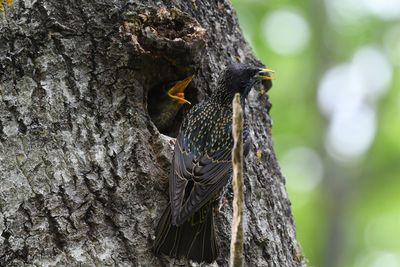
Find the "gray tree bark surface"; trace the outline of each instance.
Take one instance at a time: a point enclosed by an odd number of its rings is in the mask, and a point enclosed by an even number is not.
[[[167,184],[173,142],[158,131],[147,112],[147,99],[156,93],[159,85],[194,74],[194,79],[188,89],[188,98],[193,104],[210,95],[219,71],[229,62],[238,61],[256,62],[240,31],[235,13],[227,1],[206,0],[124,1],[67,1],[23,0],[15,2],[0,15],[0,266],[185,266],[186,261],[155,257],[151,251],[155,226],[168,201]],[[252,148],[246,160],[245,177],[245,220],[244,256],[245,266],[303,266],[304,262],[295,234],[295,228],[283,177],[274,154],[270,135],[271,121],[267,113],[268,98],[264,92],[253,90],[246,107],[247,119],[251,129]],[[228,266],[232,209],[230,203],[222,206],[216,217],[220,255],[215,265]],[[176,133],[171,127],[170,136]],[[182,114],[175,121],[180,122]]]

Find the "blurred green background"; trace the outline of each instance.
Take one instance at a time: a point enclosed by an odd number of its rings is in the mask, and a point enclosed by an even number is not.
[[[274,85],[269,94],[273,107],[271,112],[273,120],[273,140],[282,171],[285,176],[297,227],[297,235],[310,266],[335,267],[400,267],[400,0],[305,0],[301,1],[233,0],[244,35],[253,48],[257,56],[269,67],[276,70]]]

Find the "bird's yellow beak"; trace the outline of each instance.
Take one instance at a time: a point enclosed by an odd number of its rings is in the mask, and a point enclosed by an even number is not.
[[[168,96],[175,100],[180,104],[184,104],[186,103],[190,105],[192,104],[187,100],[184,97],[184,92],[187,87],[191,81],[193,77],[194,76],[189,76],[183,80],[176,82],[168,91]]]
[[[270,75],[276,72],[275,71],[267,68],[263,68],[265,69],[260,69],[260,71],[258,73],[258,77],[262,80],[271,80],[275,79]]]

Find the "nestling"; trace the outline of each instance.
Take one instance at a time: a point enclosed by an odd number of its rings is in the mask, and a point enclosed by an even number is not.
[[[192,80],[192,76],[188,77],[172,84],[165,85],[161,87],[160,93],[156,94],[148,100],[148,111],[151,118],[153,122],[156,126],[160,132],[164,133],[171,127],[178,112],[182,105],[186,104],[191,105],[191,104],[185,97],[185,91]]]

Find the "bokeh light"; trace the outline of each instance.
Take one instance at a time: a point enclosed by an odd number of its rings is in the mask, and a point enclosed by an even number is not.
[[[376,120],[376,102],[388,91],[392,76],[392,67],[382,51],[372,46],[365,46],[356,51],[351,61],[342,65],[337,66],[328,71],[323,77],[318,88],[318,101],[321,111],[329,118],[328,132],[326,142],[326,148],[329,154],[338,162],[347,163],[352,160],[364,155],[371,145],[375,135],[377,125]]]
[[[381,19],[386,20],[396,19],[400,18],[400,1],[396,0],[325,0],[327,11],[333,23],[354,23],[362,18],[370,15],[375,16]]]
[[[400,1],[396,0],[366,0],[362,2],[364,2],[367,9],[371,14],[373,14],[382,19],[393,19],[400,18]]]
[[[366,253],[359,257],[354,266],[357,267],[399,267],[400,265],[400,259],[398,255],[396,253],[388,251],[372,251],[374,252]]]
[[[334,116],[328,128],[328,133],[326,143],[327,151],[332,157],[332,158],[341,163],[349,163],[349,160],[356,159],[365,153],[372,143],[376,129],[376,118],[374,110],[368,106],[362,106],[357,109],[345,111],[341,112]]]
[[[354,67],[359,71],[365,80],[365,95],[373,101],[379,100],[378,98],[388,91],[389,87],[392,77],[392,68],[391,64],[384,53],[379,49],[372,46],[366,46],[357,50],[353,58],[352,63]]]
[[[288,151],[282,158],[280,162],[281,167],[285,176],[290,177],[296,177],[296,179],[290,179],[288,186],[292,188],[292,190],[305,193],[314,190],[321,181],[323,176],[323,166],[319,156],[316,152],[309,148],[305,147],[297,147]]]
[[[281,9],[266,15],[262,22],[264,41],[276,52],[282,54],[292,54],[300,52],[306,47],[310,38],[310,32],[309,27],[303,16],[294,11],[287,9]]]

